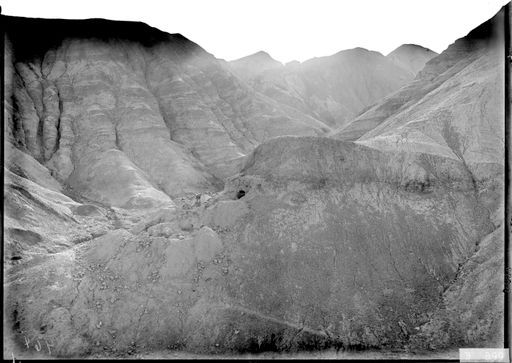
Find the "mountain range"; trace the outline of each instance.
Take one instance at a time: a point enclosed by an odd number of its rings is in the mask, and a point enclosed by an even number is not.
[[[36,19],[1,16],[5,33],[4,128],[4,262],[5,318],[4,357],[33,357],[125,357],[136,354],[157,354],[164,357],[177,352],[217,354],[356,350],[366,352],[452,356],[456,347],[502,347],[504,336],[503,272],[504,102],[504,24],[506,8],[439,54],[417,45],[403,44],[386,56],[363,48],[344,50],[330,56],[282,64],[263,51],[231,62],[220,60],[180,34],[169,34],[142,23],[95,20]]]
[[[437,55],[433,51],[414,45],[407,45],[398,48],[386,57],[379,53],[360,48],[341,51],[331,56],[310,59],[302,63],[294,62],[283,65],[270,57],[267,53],[261,52],[229,63],[239,77],[247,82],[259,92],[273,99],[297,109],[319,120],[332,127],[342,126],[370,105],[412,80],[425,62]]]

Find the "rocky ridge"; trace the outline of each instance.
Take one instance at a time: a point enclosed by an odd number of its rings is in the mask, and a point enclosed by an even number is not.
[[[6,94],[7,108],[7,139],[47,167],[58,181],[69,185],[89,198],[117,206],[147,205],[172,202],[172,197],[182,193],[209,189],[218,190],[221,180],[232,173],[251,149],[265,139],[284,134],[311,135],[324,134],[330,128],[320,122],[262,96],[245,86],[211,55],[181,35],[169,35],[142,24],[118,23],[110,27],[110,22],[102,20],[66,21],[4,17],[7,34],[6,66],[12,83]],[[22,28],[28,28],[41,39],[28,39]],[[115,188],[108,187],[114,176],[118,179]],[[39,47],[28,47],[38,41]]]
[[[499,144],[491,146],[487,130],[480,137],[459,126],[469,106],[461,101],[443,121],[445,145],[438,141],[427,147],[407,136],[403,143],[373,142],[376,138],[397,132],[406,118],[378,123],[386,131],[355,142],[316,136],[330,129],[319,121],[293,108],[258,93],[223,64],[180,35],[167,35],[140,24],[119,23],[114,35],[108,21],[76,24],[75,39],[17,47],[28,42],[21,34],[11,33],[6,59],[6,80],[6,168],[5,232],[7,248],[4,357],[126,357],[154,351],[230,354],[271,351],[283,353],[328,349],[442,353],[454,347],[497,347],[503,340],[501,281],[492,277],[502,270],[502,174]],[[476,106],[499,138],[499,121],[489,106],[502,103],[489,77],[496,64],[485,56],[494,19],[429,62],[418,78],[384,101],[400,102],[396,95],[415,89],[428,77],[451,87],[453,97],[436,97],[415,106],[423,113],[429,104],[433,111],[460,99],[460,75],[481,74],[483,78],[464,88],[465,92],[486,90],[485,102]],[[84,29],[84,24],[96,24],[97,38],[82,40]],[[427,119],[423,132],[438,132]],[[472,148],[460,149],[471,136]],[[411,115],[416,111],[406,103]]]
[[[314,58],[301,63],[293,62],[283,65],[273,59],[267,54],[258,53],[229,63],[230,67],[257,91],[281,103],[297,109],[333,127],[339,127],[349,121],[366,108],[413,79],[415,75],[401,65],[377,52],[367,50],[363,48],[357,48],[342,51],[330,56]]]
[[[25,338],[30,347],[48,342],[53,355],[66,356],[97,354],[123,355],[155,349],[179,349],[208,353],[238,353],[268,350],[291,352],[306,349],[364,347],[368,348],[403,347],[429,318],[456,277],[460,267],[472,256],[481,239],[494,229],[487,210],[478,203],[470,176],[462,164],[447,158],[408,154],[392,155],[349,143],[323,138],[288,137],[275,139],[258,147],[239,175],[230,179],[221,195],[199,195],[184,201],[180,206],[157,209],[152,215],[138,216],[139,221],[33,263],[30,268],[13,268],[7,281],[10,323],[15,326],[15,339],[22,343]]]
[[[440,55],[427,62],[425,68],[421,70],[415,80],[377,103],[345,126],[332,133],[334,137],[345,140],[357,140],[381,149],[391,149],[416,150],[464,160],[468,163],[503,163],[503,92],[504,67],[503,62],[503,11],[471,32],[465,37],[458,40]]]
[[[413,44],[403,44],[388,54],[386,57],[402,67],[403,68],[409,70],[414,76],[421,70],[422,70],[427,62],[438,55],[437,53],[429,49]]]

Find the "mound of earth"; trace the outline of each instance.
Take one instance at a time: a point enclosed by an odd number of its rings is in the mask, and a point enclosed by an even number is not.
[[[299,64],[276,65],[266,54],[257,54],[261,73],[245,78],[181,35],[163,33],[144,24],[98,20],[68,21],[2,17],[6,31],[5,137],[6,141],[4,216],[5,258],[4,273],[4,357],[122,357],[159,352],[219,354],[355,349],[378,352],[442,353],[455,347],[494,347],[503,345],[503,282],[499,272],[503,270],[503,172],[502,87],[497,84],[502,62],[497,32],[503,18],[502,12],[428,62],[414,81],[369,109],[331,138],[323,137],[334,124],[402,85],[413,75],[380,54],[358,48]],[[355,87],[347,88],[332,80],[339,77]]]
[[[207,353],[246,352],[272,350],[286,352],[333,347],[404,348],[434,313],[463,266],[468,266],[481,240],[494,230],[487,209],[479,203],[470,175],[461,162],[425,154],[385,153],[359,145],[326,138],[304,137],[287,137],[272,140],[259,146],[248,160],[242,173],[230,179],[221,194],[195,197],[178,208],[157,209],[131,228],[119,229],[52,256],[28,269],[13,270],[8,276],[6,314],[13,327],[13,345],[34,349],[39,344],[57,356],[79,356],[104,352],[123,355],[145,350],[176,349]]]

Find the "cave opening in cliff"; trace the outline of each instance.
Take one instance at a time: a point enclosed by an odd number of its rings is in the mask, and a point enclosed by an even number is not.
[[[239,190],[237,194],[237,199],[240,199],[245,196],[246,192],[243,190]]]

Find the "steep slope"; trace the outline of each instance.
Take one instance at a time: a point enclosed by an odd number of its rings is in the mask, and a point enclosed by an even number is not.
[[[315,58],[302,63],[291,62],[282,67],[257,54],[230,63],[231,67],[251,84],[258,91],[282,103],[295,108],[332,126],[339,126],[350,120],[363,110],[409,81],[413,78],[413,74],[385,57],[379,53],[360,48],[356,48],[339,52],[331,56]],[[250,72],[239,64],[257,64]]]
[[[461,73],[470,72],[476,85],[485,85],[494,68],[481,51],[489,32],[475,31],[476,40],[432,60],[407,90],[416,90],[419,111],[424,105],[447,112],[443,107],[449,105],[456,116],[440,118],[443,143],[407,136],[399,143],[388,142],[401,125],[412,127],[405,118],[382,122],[382,132],[356,142],[314,136],[280,137],[254,145],[279,133],[315,134],[326,128],[319,121],[252,90],[224,65],[181,36],[149,32],[145,25],[126,24],[111,34],[112,23],[92,22],[100,27],[97,38],[84,40],[76,33],[72,40],[42,43],[16,50],[21,35],[10,34],[12,43],[6,55],[12,68],[6,92],[7,179],[5,205],[8,258],[15,260],[5,273],[4,357],[26,357],[128,356],[139,352],[184,350],[209,353],[284,352],[329,348],[380,349],[381,357],[391,350],[412,352],[467,347],[494,347],[503,345],[500,319],[503,315],[502,281],[493,276],[503,270],[501,216],[503,170],[499,160],[500,144],[490,145],[476,156],[469,152],[468,137],[483,138],[477,145],[487,145],[489,134],[482,126],[480,136],[461,126],[461,111],[477,98],[473,112],[485,116],[495,115],[490,107],[500,107],[499,91],[477,96],[456,82],[443,92],[443,102],[436,96],[437,82],[454,80],[453,61]],[[240,163],[240,172],[226,179],[222,193],[214,193],[217,174],[228,175]],[[416,115],[413,108],[399,102],[413,102],[414,95],[403,94],[393,105]],[[490,128],[497,127],[498,118],[488,117]],[[461,103],[461,89],[468,91],[468,99]],[[182,193],[202,189],[202,193],[190,196]],[[428,96],[420,95],[430,85],[434,87]],[[422,80],[429,73],[434,84]]]
[[[87,198],[116,206],[141,207],[171,202],[169,198],[183,193],[218,188],[221,179],[234,173],[245,154],[263,140],[280,135],[315,135],[324,133],[330,129],[318,121],[278,104],[246,87],[211,55],[179,34],[171,35],[139,23],[114,22],[96,19],[79,21],[52,20],[3,17],[7,40],[7,85],[6,109],[8,113],[7,137],[13,145],[28,153],[51,171],[59,182],[67,184]]]
[[[359,116],[352,122],[334,133],[334,137],[345,140],[357,140],[356,143],[389,152],[424,153],[460,161],[469,173],[476,190],[476,197],[480,205],[487,209],[495,229],[503,225],[504,139],[504,69],[503,24],[505,13],[503,8],[497,15],[454,43],[440,55],[429,61],[415,80]],[[444,293],[440,304],[410,342],[414,349],[443,349],[454,346],[502,346],[503,336],[503,270],[504,266],[503,231],[500,227],[482,239],[475,254],[459,267],[455,280]]]
[[[167,348],[213,353],[274,350],[282,352],[332,347],[404,348],[418,329],[427,322],[455,278],[460,265],[466,264],[481,239],[493,229],[488,213],[477,201],[470,175],[459,161],[424,154],[384,153],[367,147],[326,138],[306,137],[275,138],[259,146],[248,160],[242,173],[229,181],[221,195],[181,210],[170,208],[160,210],[129,230],[117,230],[55,255],[29,268],[12,270],[7,279],[6,320],[15,343],[32,351],[38,342],[49,343],[54,356],[77,356],[103,352],[112,355]]]
[[[413,340],[414,345],[423,349],[442,349],[453,345],[477,347],[482,346],[482,342],[488,342],[488,346],[500,347],[504,341],[504,333],[503,324],[505,304],[503,295],[504,277],[504,241],[503,228],[499,228],[484,238],[479,246],[479,250],[459,269],[455,282],[444,292],[442,302],[431,317],[427,324],[423,325]]]
[[[423,68],[428,61],[438,55],[437,53],[431,50],[418,45],[412,44],[403,44],[391,52],[386,57],[401,67],[409,71],[415,75]]]
[[[458,40],[440,55],[429,61],[415,80],[375,105],[345,126],[333,133],[334,137],[345,140],[355,140],[383,149],[393,149],[428,152],[462,160],[468,164],[477,163],[492,163],[503,164],[504,137],[503,132],[503,81],[504,77],[503,28],[503,11],[493,18],[472,31],[465,37]]]

